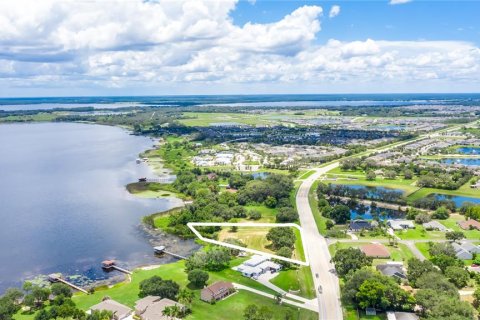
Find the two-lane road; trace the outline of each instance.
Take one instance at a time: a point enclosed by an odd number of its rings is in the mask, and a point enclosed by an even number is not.
[[[326,320],[343,320],[340,300],[339,283],[337,276],[331,272],[335,267],[330,263],[331,258],[328,250],[328,246],[326,240],[319,232],[316,225],[311,207],[310,207],[308,195],[313,183],[322,175],[331,170],[340,164],[336,162],[324,167],[315,169],[316,172],[301,183],[296,196],[296,203],[301,225],[303,229],[305,249],[310,261],[310,267],[313,275],[315,288],[317,293],[317,298],[319,306],[319,319]],[[320,285],[322,288],[322,293],[317,292]]]

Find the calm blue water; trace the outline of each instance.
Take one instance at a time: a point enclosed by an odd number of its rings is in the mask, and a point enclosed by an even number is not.
[[[16,110],[49,109],[64,107],[70,108],[79,107],[112,108],[122,106],[141,105],[174,106],[214,105],[279,106],[364,106],[387,105],[440,104],[451,104],[480,105],[480,94],[309,94],[287,94],[283,95],[207,95],[171,96],[136,96],[114,97],[57,97],[27,98],[6,98],[0,99],[0,110]]]
[[[460,147],[462,148],[458,148],[457,151],[458,153],[463,154],[476,155],[476,154],[480,155],[480,147]]]
[[[455,204],[457,208],[463,206],[461,205],[465,202],[469,202],[476,203],[480,204],[480,191],[479,194],[479,198],[468,197],[460,196],[455,196],[439,194],[432,194],[436,199],[441,200],[452,200]]]
[[[349,185],[341,185],[347,187],[350,189],[357,190],[366,190],[368,198],[374,199],[378,199],[380,197],[379,192],[394,192],[398,194],[399,195],[403,195],[404,191],[400,189],[390,188],[379,186],[374,187],[370,186],[359,185],[351,184],[353,185],[347,184]],[[332,183],[332,186],[336,186],[341,184],[336,184]]]
[[[371,207],[367,205],[367,210],[363,214],[357,210],[354,209],[350,210],[350,219],[352,220],[356,219],[373,220],[374,218],[378,218],[378,220],[400,219],[405,217],[405,213],[397,210],[388,209],[384,208],[377,208],[372,211]]]
[[[449,164],[460,164],[468,166],[480,166],[480,159],[459,158],[450,158],[448,159],[443,159],[442,162]]]
[[[151,177],[153,172],[144,164],[136,164],[137,154],[152,146],[152,141],[144,137],[132,136],[121,128],[81,124],[49,123],[45,124],[18,124],[0,125],[0,274],[0,292],[9,286],[17,285],[23,279],[53,272],[61,272],[67,275],[82,275],[92,279],[101,279],[107,277],[98,266],[104,258],[115,258],[127,267],[151,263],[160,263],[152,254],[151,241],[162,244],[173,240],[169,237],[151,238],[139,227],[142,216],[170,208],[180,204],[178,199],[140,199],[130,195],[125,189],[125,184],[135,181],[140,177]],[[191,242],[177,241],[184,253],[192,248]]]

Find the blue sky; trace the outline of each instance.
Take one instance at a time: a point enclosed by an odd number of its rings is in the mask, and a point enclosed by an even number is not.
[[[93,0],[18,0],[0,2],[0,97],[27,96],[214,94],[314,93],[480,92],[480,1],[431,1],[409,0],[346,1],[184,0],[111,0],[107,1]]]
[[[333,19],[325,19],[322,25],[322,30],[318,35],[317,39],[320,44],[331,38],[346,41],[352,41],[370,38],[380,40],[460,40],[473,42],[480,46],[480,1],[413,1],[408,3],[396,5],[388,5],[388,1],[384,0],[370,1],[312,1],[258,0],[253,4],[246,0],[242,0],[232,14],[235,24],[242,25],[248,22],[259,23],[269,23],[277,21],[300,6],[307,5],[317,5],[323,7],[326,12],[333,5],[340,5],[341,13]]]

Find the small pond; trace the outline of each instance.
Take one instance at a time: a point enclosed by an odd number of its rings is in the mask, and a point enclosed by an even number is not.
[[[330,195],[333,195],[351,197],[353,196],[357,198],[375,200],[388,202],[402,197],[404,193],[401,189],[388,188],[380,186],[372,186],[339,184],[331,184],[332,188],[334,188],[334,193]]]
[[[478,204],[480,204],[480,198],[467,197],[463,196],[456,196],[440,194],[434,194],[430,195],[434,197],[438,200],[450,200],[454,202],[457,208],[463,206],[461,205],[465,202],[470,202]]]
[[[460,164],[468,166],[480,166],[480,158],[475,159],[469,158],[449,158],[447,159],[443,159],[442,161],[443,163],[452,164]]]
[[[351,220],[358,219],[373,220],[374,218],[378,218],[378,220],[401,219],[405,218],[405,212],[400,211],[391,209],[383,208],[378,207],[373,209],[369,206],[365,206],[363,210],[359,208],[351,209],[350,216]]]
[[[455,150],[461,154],[476,155],[476,154],[480,155],[480,147],[461,147]]]

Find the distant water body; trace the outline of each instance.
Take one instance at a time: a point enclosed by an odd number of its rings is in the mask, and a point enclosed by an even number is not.
[[[389,106],[427,104],[447,104],[480,105],[480,94],[307,94],[281,94],[279,95],[200,95],[178,96],[135,96],[113,97],[65,97],[43,98],[6,98],[0,99],[0,110],[27,110],[63,108],[69,108],[92,107],[98,109],[108,109],[125,107],[158,106],[246,106],[284,107],[293,106],[317,107],[354,106]]]
[[[21,281],[38,275],[59,272],[82,279],[93,280],[103,279],[109,277],[100,269],[100,262],[105,258],[115,259],[128,268],[144,264],[161,263],[169,260],[155,258],[152,253],[152,242],[165,244],[175,242],[179,253],[187,254],[197,247],[192,242],[164,236],[154,237],[146,234],[140,226],[142,216],[171,208],[180,204],[178,199],[139,199],[129,194],[125,189],[125,184],[153,174],[145,164],[136,164],[135,160],[140,152],[151,147],[152,141],[148,138],[129,135],[125,130],[115,127],[67,123],[49,123],[45,124],[16,124],[0,125],[0,293],[9,286],[19,285]]]

